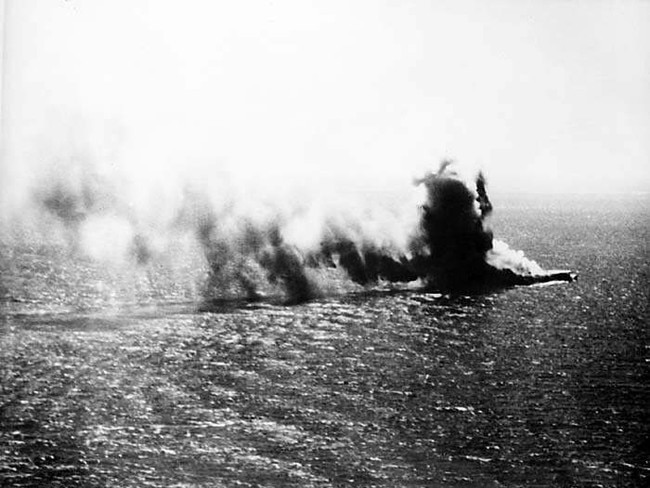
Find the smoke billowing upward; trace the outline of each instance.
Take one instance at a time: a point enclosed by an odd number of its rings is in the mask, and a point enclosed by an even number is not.
[[[502,241],[493,239],[493,233],[486,227],[485,220],[494,210],[487,193],[485,175],[481,172],[476,176],[475,189],[470,188],[453,169],[449,161],[444,161],[437,172],[428,174],[418,182],[427,188],[427,202],[422,206],[420,246],[421,256],[416,267],[425,275],[428,286],[438,290],[456,292],[471,292],[507,286],[522,285],[555,280],[572,281],[576,276],[568,272],[546,272],[534,261],[527,259],[521,251],[515,251]]]
[[[427,188],[427,202],[423,205],[421,225],[423,234],[423,239],[428,256],[426,260],[426,274],[430,286],[446,290],[459,290],[483,281],[486,273],[485,255],[492,247],[492,234],[483,227],[483,215],[476,211],[477,195],[450,171],[448,162],[444,162],[437,173],[429,173],[419,182]],[[482,192],[486,198],[484,186]]]
[[[409,209],[390,214],[379,201],[366,201],[362,211],[349,201],[344,205],[327,207],[306,199],[292,203],[263,202],[240,188],[237,192],[226,178],[222,185],[202,187],[186,183],[170,205],[169,217],[152,219],[132,204],[121,179],[103,177],[89,165],[70,163],[68,171],[45,175],[33,190],[33,199],[47,219],[59,222],[71,251],[97,259],[120,260],[133,266],[146,268],[154,265],[162,256],[199,251],[204,268],[195,276],[206,300],[240,297],[250,300],[282,295],[288,303],[298,303],[341,289],[341,283],[348,281],[350,287],[365,287],[391,283],[414,283],[436,291],[462,293],[552,279],[538,264],[494,238],[484,222],[492,210],[483,173],[477,175],[474,188],[463,180],[449,161],[444,161],[436,172],[428,173],[410,188],[413,193],[424,190],[423,199]]]

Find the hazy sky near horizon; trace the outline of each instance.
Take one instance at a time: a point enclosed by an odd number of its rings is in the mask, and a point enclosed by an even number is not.
[[[291,177],[309,186],[353,177],[389,181],[408,180],[447,157],[486,171],[493,192],[650,192],[650,1],[437,1],[421,0],[291,1],[35,0],[5,1],[2,109],[3,135],[3,191],[13,191],[44,167],[79,153],[109,168],[118,167],[137,178],[165,181],[189,173],[220,172],[277,186]]]

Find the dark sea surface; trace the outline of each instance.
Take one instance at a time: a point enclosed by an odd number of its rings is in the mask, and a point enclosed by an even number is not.
[[[479,486],[648,486],[650,482],[650,340],[650,198],[630,195],[617,197],[495,197],[494,234],[547,268],[572,269],[581,275],[576,283],[514,288],[472,297],[453,297],[408,290],[355,290],[288,307],[276,299],[253,303],[236,300],[200,303],[194,262],[152,263],[145,269],[96,263],[39,241],[19,244],[4,240],[0,262],[0,486],[176,487]]]

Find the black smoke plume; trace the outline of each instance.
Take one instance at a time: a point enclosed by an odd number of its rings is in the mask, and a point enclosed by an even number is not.
[[[264,297],[282,295],[288,303],[300,303],[322,295],[332,288],[332,282],[347,279],[359,286],[373,286],[379,283],[402,283],[419,282],[428,289],[448,293],[472,293],[497,288],[555,280],[571,281],[575,276],[567,272],[555,273],[545,272],[538,264],[494,238],[485,221],[493,211],[483,174],[479,173],[472,188],[457,174],[451,161],[444,161],[436,172],[429,173],[415,183],[425,190],[425,199],[419,208],[419,221],[414,223],[409,235],[401,240],[389,237],[390,229],[375,225],[371,233],[353,218],[322,217],[306,223],[304,212],[271,210],[257,203],[253,212],[248,208],[244,211],[237,197],[223,197],[217,205],[213,195],[204,190],[186,190],[171,222],[158,229],[141,225],[142,220],[123,199],[115,184],[108,184],[91,171],[82,172],[78,178],[62,178],[51,180],[36,192],[36,199],[49,215],[56,217],[70,233],[75,248],[83,248],[85,242],[114,250],[123,241],[122,249],[132,263],[146,267],[157,258],[152,242],[166,241],[169,248],[188,234],[199,246],[205,265],[203,296],[206,300],[241,297],[254,301]],[[288,237],[292,228],[309,235],[310,246]],[[109,233],[93,239],[91,234],[107,225],[112,226]],[[114,239],[103,246],[102,240]]]
[[[477,175],[475,189],[471,189],[454,170],[450,161],[444,161],[437,172],[427,174],[415,183],[426,188],[426,202],[422,205],[419,228],[414,231],[407,252],[399,252],[375,246],[371,243],[357,243],[345,236],[343,232],[330,230],[320,249],[320,256],[310,259],[314,263],[336,263],[345,270],[353,281],[362,285],[374,284],[381,280],[392,282],[410,282],[422,278],[427,288],[443,292],[469,293],[502,287],[531,284],[556,280],[572,281],[576,275],[566,271],[546,272],[536,263],[524,257],[523,252],[511,250],[504,242],[494,240],[492,232],[485,225],[485,218],[492,213],[493,207],[486,190],[486,180],[482,172]]]
[[[280,287],[287,303],[301,303],[321,295],[317,281],[309,273],[304,254],[297,247],[285,243],[278,221],[258,223],[247,217],[233,218],[236,212],[233,208],[234,203],[217,212],[200,194],[189,192],[184,207],[177,220],[177,224],[182,228],[193,227],[197,238],[204,253],[208,268],[204,294],[206,299],[243,296],[249,300],[255,301],[275,292],[275,287]]]
[[[482,172],[477,175],[474,191],[455,173],[450,162],[444,161],[437,172],[428,174],[417,183],[425,186],[427,193],[426,203],[422,207],[420,245],[424,247],[424,255],[417,257],[419,261],[415,267],[426,276],[427,287],[446,292],[477,292],[497,288],[553,281],[573,281],[577,276],[567,271],[546,272],[535,262],[526,258],[521,251],[514,251],[501,241],[493,239],[493,234],[485,225],[485,218],[492,213],[493,207],[486,190],[486,180]]]

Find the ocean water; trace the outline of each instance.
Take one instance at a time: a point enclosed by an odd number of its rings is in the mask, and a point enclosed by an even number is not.
[[[576,283],[514,288],[475,296],[444,296],[419,290],[351,289],[289,307],[274,299],[251,303],[235,299],[203,304],[195,277],[198,263],[189,257],[182,263],[152,263],[146,270],[101,264],[39,240],[3,242],[0,263],[2,301],[0,305],[0,486],[171,486],[180,487],[477,486],[647,486],[650,478],[649,404],[650,199],[644,195],[615,197],[495,197],[494,234],[546,267],[576,270],[580,276]]]

